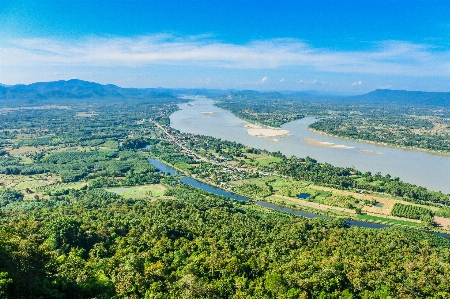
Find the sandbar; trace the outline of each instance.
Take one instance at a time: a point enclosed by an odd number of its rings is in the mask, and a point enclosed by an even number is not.
[[[270,142],[277,142],[280,141],[276,138],[268,137],[264,138]]]
[[[290,136],[290,132],[286,130],[274,128],[268,128],[253,124],[248,124],[244,126],[247,130],[247,133],[252,136],[265,137],[288,136],[289,134]]]
[[[310,138],[304,138],[304,141],[307,145],[316,146],[328,148],[343,149],[353,149],[354,147],[344,145],[340,145],[330,142],[326,142]]]
[[[359,152],[369,154],[380,155],[385,153],[371,150],[359,150]]]
[[[211,112],[200,112],[203,114],[207,116],[211,116],[215,113]]]

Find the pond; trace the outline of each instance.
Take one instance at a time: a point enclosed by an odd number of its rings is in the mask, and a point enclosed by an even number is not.
[[[148,159],[148,163],[149,162],[159,170],[160,172],[164,173],[168,173],[172,176],[176,176],[182,174],[173,168],[161,162],[157,159]]]

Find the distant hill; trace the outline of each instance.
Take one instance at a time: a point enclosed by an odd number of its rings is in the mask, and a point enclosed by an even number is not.
[[[172,90],[166,89],[149,89],[127,88],[121,88],[111,84],[105,85],[76,79],[72,79],[67,81],[63,80],[51,82],[42,82],[25,85],[18,85],[8,86],[0,85],[0,100],[27,100],[32,102],[37,100],[72,99],[103,98],[125,99],[126,98],[158,98],[167,97],[172,98],[176,96]]]
[[[230,94],[235,98],[244,97],[248,99],[285,99],[317,101],[344,101],[379,104],[385,105],[390,104],[417,106],[444,107],[450,107],[450,92],[428,92],[399,90],[379,89],[362,95],[346,97],[334,96],[311,92],[260,92],[252,90],[245,90],[189,89],[145,88],[123,88],[110,84],[105,85],[76,79],[47,82],[40,82],[27,85],[8,85],[0,84],[0,104],[12,103],[17,104],[28,104],[46,100],[50,102],[63,99],[124,99],[131,98],[135,99],[162,98],[174,98],[181,94],[198,95],[203,95],[215,97]]]
[[[361,95],[348,98],[348,99],[379,104],[395,104],[402,105],[423,106],[446,107],[450,107],[450,92],[431,92],[413,91],[397,90],[381,89],[377,89],[377,90]]]

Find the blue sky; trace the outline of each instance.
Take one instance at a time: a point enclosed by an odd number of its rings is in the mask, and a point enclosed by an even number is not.
[[[113,1],[56,1],[52,0],[38,1],[0,0],[0,83],[13,84],[76,78],[103,83],[111,83],[126,87],[169,87],[274,90],[317,90],[329,92],[361,93],[381,88],[434,91],[450,91],[450,1],[400,1],[370,0],[256,1],[197,0],[193,1]]]

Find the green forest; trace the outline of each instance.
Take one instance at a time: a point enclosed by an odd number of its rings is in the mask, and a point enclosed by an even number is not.
[[[0,292],[4,298],[142,298],[447,298],[450,294],[450,242],[430,234],[398,229],[377,230],[360,228],[347,228],[338,220],[311,220],[260,210],[253,205],[237,204],[230,200],[209,194],[181,184],[173,185],[174,199],[151,201],[138,199],[126,200],[117,195],[96,189],[72,191],[62,199],[28,204],[22,201],[2,211],[0,236],[1,266]]]

